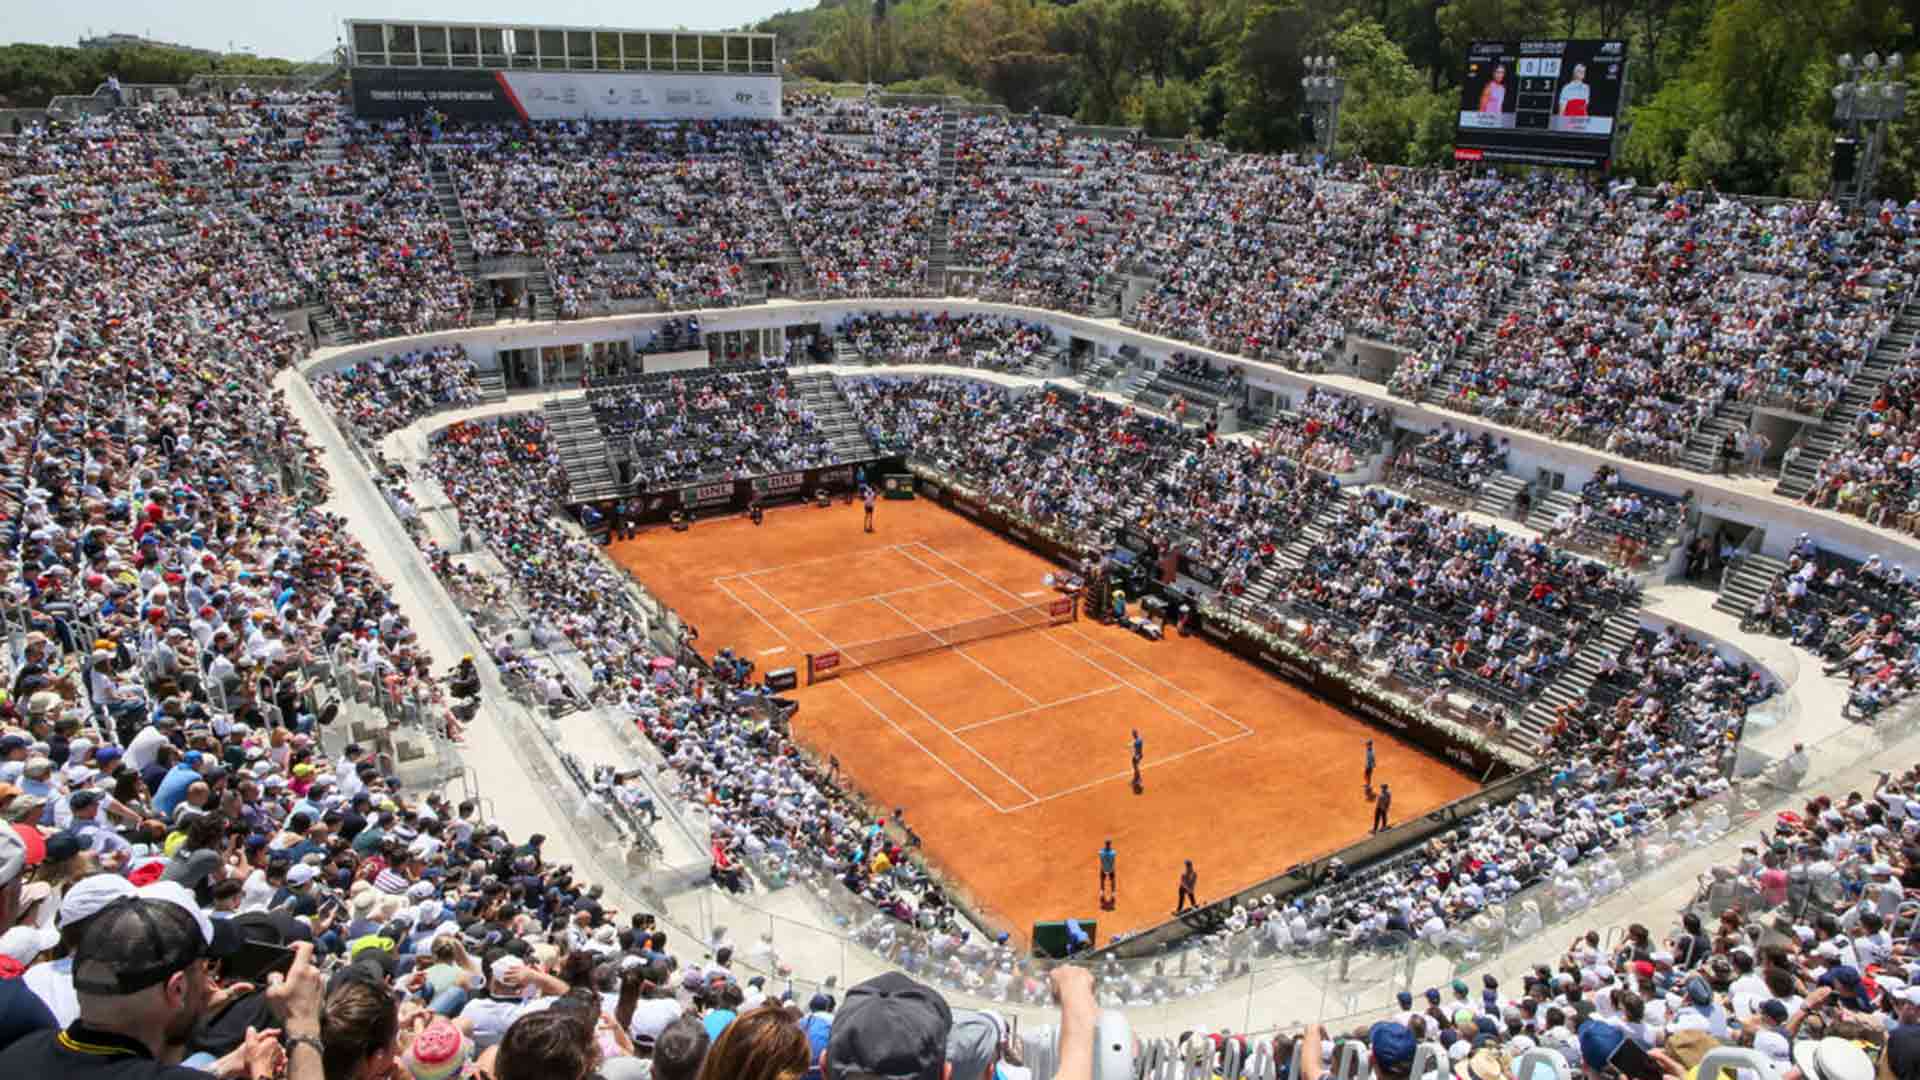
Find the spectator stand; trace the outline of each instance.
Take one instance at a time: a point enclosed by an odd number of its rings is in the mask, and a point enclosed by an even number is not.
[[[1526,525],[1558,544],[1600,556],[1629,570],[1654,572],[1663,566],[1692,529],[1692,491],[1680,497],[1623,481],[1614,466],[1601,466],[1580,491],[1548,491],[1536,499]]]
[[[1518,496],[1528,487],[1525,481],[1505,471],[1506,449],[1486,434],[1471,438],[1443,423],[1440,428],[1425,434],[1406,429],[1397,430],[1394,449],[1382,474],[1382,483],[1428,501],[1438,502],[1500,520],[1515,517]]]
[[[1802,429],[1786,452],[1776,494],[1838,507],[1837,493],[1826,489],[1860,474],[1863,479],[1877,479],[1860,465],[1893,443],[1911,443],[1915,424],[1913,367],[1920,350],[1920,308],[1909,291],[1889,329],[1878,340],[1820,423]],[[1913,500],[1895,488],[1891,518],[1906,512]],[[1874,429],[1895,408],[1906,418],[1890,432]],[[1843,512],[1862,512],[1871,500],[1860,500],[1860,507],[1842,507]]]

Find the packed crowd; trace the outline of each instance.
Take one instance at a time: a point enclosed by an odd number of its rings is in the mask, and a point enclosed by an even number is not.
[[[748,164],[765,156],[778,139],[778,128],[759,122],[702,121],[629,123],[576,120],[504,128],[480,124],[440,127],[436,142],[459,186],[461,208],[479,258],[517,255],[544,259],[563,317],[593,314],[616,302],[644,300],[662,307],[727,306],[744,300],[750,259],[779,254],[783,228]]]
[[[749,365],[701,369],[687,372],[649,373],[602,381],[587,393],[598,426],[611,443],[624,449],[638,483],[649,489],[719,478],[732,479],[809,468],[834,462],[832,442],[816,427],[817,419],[792,390],[792,385],[782,369]]]
[[[1022,516],[1080,546],[1095,546],[1117,526],[1146,514],[1158,479],[1178,456],[1186,437],[1176,425],[1127,407],[1056,387],[1022,395],[968,379],[938,378],[882,378],[850,384],[847,395],[870,440],[877,448],[905,450],[974,486],[991,500],[1014,508]]]
[[[1354,1042],[1377,1076],[1409,1077],[1417,1045],[1437,1043],[1444,1062],[1460,1080],[1525,1080],[1519,1057],[1540,1047],[1588,1075],[1687,1076],[1720,1047],[1750,1050],[1777,1074],[1819,1080],[1905,1079],[1920,1073],[1920,967],[1909,954],[1906,892],[1920,883],[1914,796],[1920,769],[1884,777],[1871,791],[1817,796],[1763,824],[1759,838],[1705,876],[1701,895],[1665,931],[1636,921],[1616,944],[1593,931],[1575,936],[1561,953],[1545,956],[1513,986],[1486,975],[1477,990],[1463,979],[1416,994],[1402,990],[1392,1015],[1338,1039]],[[1629,810],[1617,816],[1633,835],[1620,852],[1631,870],[1678,847],[1725,833],[1726,818],[1695,822],[1683,811],[1686,830],[1645,828],[1646,819]],[[1275,1057],[1297,1061],[1298,1080],[1327,1077],[1336,1040],[1320,1027],[1278,1037]],[[1586,859],[1602,892],[1610,879],[1599,861]],[[1518,927],[1538,926],[1538,911]]]
[[[1362,659],[1385,658],[1390,672],[1421,685],[1448,683],[1502,701],[1525,703],[1568,664],[1582,640],[1613,610],[1637,602],[1637,588],[1625,574],[1473,522],[1463,514],[1374,490],[1344,503],[1326,542],[1312,550],[1297,574],[1282,582],[1280,600],[1310,622],[1332,621]]]
[[[1298,407],[1275,416],[1262,437],[1266,446],[1273,452],[1335,474],[1350,473],[1375,453],[1392,430],[1392,414],[1358,398],[1310,386],[1298,403]]]
[[[318,396],[340,422],[369,442],[403,428],[436,411],[478,403],[481,394],[474,367],[462,346],[452,345],[411,351],[390,357],[374,357],[311,377],[310,382]]]
[[[1583,200],[1567,214],[1564,239],[1519,287],[1514,308],[1487,331],[1486,348],[1461,357],[1446,405],[1634,458],[1674,463],[1699,425],[1725,401],[1780,402],[1814,385],[1842,386],[1865,360],[1905,293],[1913,265],[1904,228],[1850,217],[1831,204],[1757,207],[1706,192],[1638,194],[1625,187]]]
[[[840,323],[839,331],[864,357],[891,363],[942,363],[1004,371],[1019,371],[1037,354],[1052,347],[1053,336],[1049,327],[1008,316],[922,312],[907,314],[864,314],[849,316]]]
[[[871,135],[853,143],[805,124],[788,127],[767,171],[780,197],[780,208],[817,287],[826,296],[912,296],[924,292],[928,253],[927,230],[936,212],[939,113],[934,109],[874,110]]]
[[[759,1006],[768,989],[731,973],[729,953],[674,958],[667,938],[477,810],[396,787],[389,762],[355,746],[330,761],[315,741],[337,718],[321,686],[379,687],[437,710],[433,662],[339,518],[321,510],[326,477],[269,381],[304,345],[271,310],[316,289],[365,334],[422,325],[463,307],[430,211],[420,131],[363,128],[329,165],[328,102],[247,96],[119,113],[0,145],[0,342],[13,376],[0,389],[0,450],[10,496],[8,700],[0,708],[0,1072],[77,1075],[102,1059],[193,1063],[227,1075],[444,1077],[475,1063],[502,1079],[662,1074],[663,1079],[755,1075],[729,1054],[758,1032],[786,1043],[785,1080],[821,1051],[851,1070],[935,1080],[958,1025],[934,993],[850,990],[843,1016],[825,999],[804,1018]],[[1416,1036],[1433,1035],[1479,1080],[1500,1080],[1473,1063],[1529,1043],[1565,1046],[1599,1069],[1631,1038],[1672,1057],[1698,1051],[1695,1029],[1789,1055],[1822,1080],[1861,1080],[1848,1053],[1804,1029],[1882,1045],[1895,1076],[1907,1076],[1920,1009],[1886,925],[1915,877],[1916,774],[1861,795],[1812,802],[1722,877],[1742,901],[1711,935],[1694,922],[1662,949],[1642,932],[1615,958],[1582,944],[1514,1001],[1414,1016],[1371,1033],[1370,1050],[1390,1073]],[[535,644],[566,638],[588,668],[595,699],[623,709],[668,758],[682,797],[714,815],[715,861],[825,873],[884,912],[859,930],[936,978],[960,965],[1006,1000],[1044,998],[1046,986],[952,922],[950,905],[915,863],[904,824],[872,818],[768,723],[752,692],[652,649],[617,573],[530,493],[561,491],[555,455],[535,418],[454,426],[435,446],[434,472],[524,596]],[[1502,904],[1544,902],[1532,919],[1570,916],[1664,855],[1726,831],[1688,806],[1724,790],[1723,756],[1742,711],[1774,692],[1761,675],[1671,632],[1635,639],[1591,697],[1557,718],[1553,786],[1472,818],[1417,851],[1298,901],[1234,912],[1228,928],[1269,948],[1419,939],[1468,946]],[[1326,482],[1239,443],[1208,440],[1102,401],[1054,392],[1017,397],[955,380],[881,380],[855,391],[874,439],[917,448],[1034,520],[1086,535],[1116,518],[1179,530],[1209,556],[1258,559],[1272,539],[1250,507],[1318,498]],[[1316,557],[1377,594],[1359,603],[1466,613],[1503,685],[1549,653],[1529,612],[1567,623],[1629,599],[1622,583],[1593,567],[1387,496],[1368,496]],[[1864,686],[1904,685],[1909,589],[1898,568],[1832,566],[1802,552],[1784,591],[1825,596],[1820,646]],[[932,1013],[911,1069],[860,1057],[867,996]],[[1777,944],[1754,915],[1797,899],[1827,903]],[[488,648],[509,674],[545,663],[504,632]],[[238,967],[241,939],[288,950],[281,971]],[[1077,1023],[1090,1016],[1091,990],[1070,973],[1055,979]],[[348,383],[334,386],[336,408],[368,392],[420,403],[419,391]],[[1101,989],[1119,1003],[1154,991],[1118,974]],[[1569,1022],[1584,1001],[1615,1036]],[[339,202],[293,210],[305,184]],[[332,264],[338,251],[371,238],[377,250]]]
[[[1920,399],[1920,348],[1911,348],[1820,466],[1802,501],[1864,518],[1870,523],[1920,534],[1920,491],[1915,482],[1916,446],[1920,446],[1920,428],[1915,425],[1915,405]]]
[[[1821,550],[1803,532],[1790,552],[1787,566],[1747,614],[1742,626],[1785,636],[1821,657],[1828,675],[1846,675],[1851,685],[1847,713],[1866,720],[1920,686],[1920,676],[1909,640],[1920,628],[1920,586],[1899,565],[1889,563],[1876,553],[1863,563]]]

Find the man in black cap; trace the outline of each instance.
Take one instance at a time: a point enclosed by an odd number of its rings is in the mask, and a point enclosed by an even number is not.
[[[948,1080],[944,1050],[954,1017],[946,1001],[935,991],[898,972],[888,972],[851,987],[837,1013],[820,1067],[826,1080]]]
[[[240,942],[232,927],[203,915],[185,889],[175,883],[158,883],[112,903],[90,918],[74,952],[73,977],[81,1017],[63,1031],[38,1033],[22,1038],[0,1053],[0,1076],[110,1077],[119,1080],[154,1077],[188,1080],[209,1074],[179,1066],[197,1022],[239,988],[213,991],[210,962],[231,955]],[[323,1071],[318,1034],[323,981],[312,963],[311,945],[302,944],[288,973],[274,976],[266,993],[274,1015],[280,1019],[284,1048],[271,1032],[250,1031],[240,1048],[210,1066],[215,1075],[261,1078],[273,1075],[284,1062],[289,1080],[321,1080]]]

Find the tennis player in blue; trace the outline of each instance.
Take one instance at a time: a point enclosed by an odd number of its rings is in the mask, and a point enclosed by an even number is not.
[[[1100,902],[1103,910],[1111,910],[1117,901],[1117,886],[1116,867],[1117,855],[1109,838],[1098,852],[1100,871]]]

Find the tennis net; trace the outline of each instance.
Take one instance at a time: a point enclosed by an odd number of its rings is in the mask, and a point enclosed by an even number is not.
[[[898,636],[841,646],[831,650],[806,654],[808,684],[852,671],[919,654],[956,647],[1011,633],[1063,624],[1078,619],[1076,597],[1064,596],[1050,601],[949,625]]]

